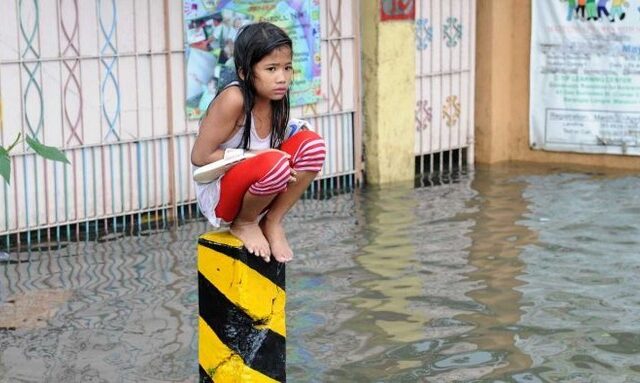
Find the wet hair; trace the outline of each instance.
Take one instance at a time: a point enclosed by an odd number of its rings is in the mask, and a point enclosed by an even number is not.
[[[250,130],[252,122],[251,112],[255,104],[256,92],[254,84],[254,67],[258,62],[278,48],[287,47],[292,51],[292,40],[282,29],[268,22],[258,22],[241,28],[234,45],[234,58],[237,76],[244,99],[244,127],[241,145],[243,149],[248,149],[249,145]],[[271,138],[270,147],[275,148],[279,147],[283,140],[286,127],[289,119],[290,101],[289,90],[281,100],[271,100],[272,115],[271,128]]]

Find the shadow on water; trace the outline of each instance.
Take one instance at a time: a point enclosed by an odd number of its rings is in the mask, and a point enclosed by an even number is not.
[[[290,382],[640,382],[639,278],[640,210],[640,176],[512,166],[426,177],[413,184],[367,189],[339,195],[328,193],[301,201],[284,222],[296,257],[287,270],[287,375]],[[95,241],[71,241],[36,252],[14,251],[0,261],[0,381],[189,382],[197,381],[197,342],[196,238],[209,229],[204,221],[186,222],[173,231],[162,230]]]

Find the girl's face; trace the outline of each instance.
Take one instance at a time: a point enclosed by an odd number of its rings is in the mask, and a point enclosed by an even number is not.
[[[254,85],[258,98],[269,100],[281,100],[286,94],[292,79],[293,72],[292,63],[292,50],[287,46],[281,46],[262,58],[253,68],[254,76]]]

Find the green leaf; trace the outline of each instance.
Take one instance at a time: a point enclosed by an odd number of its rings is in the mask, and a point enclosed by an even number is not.
[[[26,141],[29,146],[39,155],[47,159],[57,161],[63,162],[68,164],[70,163],[63,152],[58,149],[54,147],[47,146],[42,144],[35,138],[26,135]]]
[[[18,143],[21,136],[21,132],[20,134],[19,132],[16,138],[12,144],[6,149],[6,152],[10,152],[17,144]]]
[[[11,170],[11,166],[10,158],[8,152],[5,148],[0,146],[0,175],[4,178],[6,183],[9,184],[10,182]]]

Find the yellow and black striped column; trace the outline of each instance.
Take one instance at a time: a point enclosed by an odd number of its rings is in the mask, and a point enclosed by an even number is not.
[[[220,383],[231,382],[286,382],[285,368],[286,360],[285,348],[286,342],[285,313],[286,296],[285,289],[285,265],[274,260],[268,263],[261,258],[248,253],[242,242],[228,232],[202,234],[198,242],[199,344],[200,381]]]

